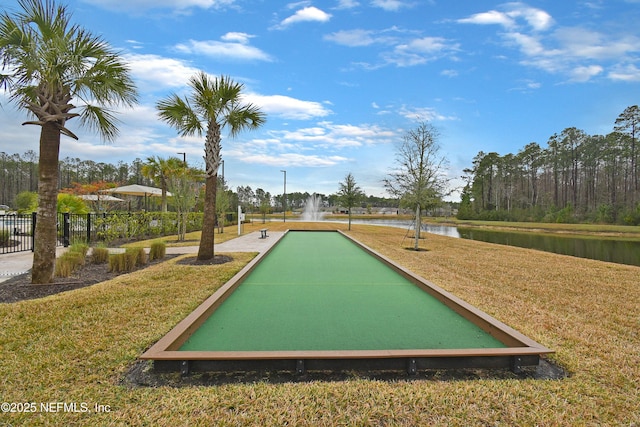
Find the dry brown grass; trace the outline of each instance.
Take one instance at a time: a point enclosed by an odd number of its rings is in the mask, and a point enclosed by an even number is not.
[[[3,327],[0,331],[0,395],[7,402],[85,402],[110,406],[110,413],[1,414],[1,421],[15,425],[137,425],[170,426],[183,425],[533,425],[554,426],[577,425],[638,425],[640,421],[640,268],[581,259],[523,249],[431,235],[421,241],[422,252],[409,251],[410,241],[402,243],[405,230],[355,225],[350,235],[557,352],[552,357],[570,371],[571,377],[561,380],[507,380],[501,379],[391,382],[356,379],[335,382],[231,384],[211,387],[157,388],[129,388],[118,384],[122,375],[143,351],[158,339],[252,257],[248,254],[234,254],[234,263],[202,267],[177,265],[173,260],[85,289],[33,301],[0,305]],[[270,223],[269,230],[304,226],[296,223]],[[305,224],[309,228],[337,227],[333,224]]]

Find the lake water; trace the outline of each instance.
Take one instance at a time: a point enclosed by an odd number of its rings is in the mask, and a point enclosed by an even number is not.
[[[509,232],[471,228],[458,227],[459,235],[463,238],[507,245],[541,250],[561,254],[610,262],[640,266],[640,242],[627,240],[604,237],[598,238],[560,235],[556,234],[543,234],[524,232]]]
[[[640,242],[607,237],[600,238],[562,235],[550,233],[544,234],[525,232],[501,231],[482,229],[470,227],[445,226],[430,224],[423,224],[421,230],[431,233],[451,237],[468,239],[533,249],[573,256],[630,265],[640,266]],[[412,221],[388,220],[354,220],[353,223],[361,223],[391,226],[413,230]]]

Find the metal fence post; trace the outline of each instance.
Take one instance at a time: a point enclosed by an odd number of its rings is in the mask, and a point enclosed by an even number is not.
[[[90,244],[91,240],[91,216],[92,214],[91,213],[87,213],[86,228],[86,243],[89,244]]]
[[[68,213],[63,213],[63,237],[64,247],[68,247],[70,243],[70,214]]]
[[[35,253],[35,232],[36,226],[37,214],[34,210],[34,212],[32,212],[32,220],[31,225],[32,223],[31,232],[31,251]]]

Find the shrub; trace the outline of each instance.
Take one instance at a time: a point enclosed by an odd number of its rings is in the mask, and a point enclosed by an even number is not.
[[[72,250],[70,249],[59,257],[56,262],[54,273],[55,277],[67,277],[71,276],[76,269],[81,266],[85,264],[85,253],[81,250]]]
[[[635,225],[640,225],[640,204],[639,202],[635,209],[631,209],[625,210],[622,214],[623,223],[626,225],[637,226]]]
[[[166,243],[161,241],[153,241],[150,247],[149,258],[150,262],[151,261],[164,258],[166,253]]]
[[[137,262],[137,251],[126,251],[124,254],[124,271],[130,272],[134,270],[136,266]]]
[[[36,211],[38,204],[38,196],[37,192],[22,191],[16,195],[14,202],[15,206],[17,207],[18,213],[28,213]]]
[[[126,271],[126,260],[125,253],[119,253],[115,254],[109,254],[109,272],[121,272]]]
[[[65,278],[71,276],[74,270],[72,263],[65,259],[61,258],[56,260],[55,269],[54,273],[55,277],[63,277]]]
[[[126,253],[127,253],[132,262],[134,267],[139,266],[145,265],[147,262],[147,257],[144,248],[140,247],[132,247],[126,249]]]
[[[108,248],[102,247],[95,247],[92,251],[90,259],[93,264],[103,264],[108,262],[109,258],[109,253]]]
[[[83,243],[74,243],[69,247],[69,251],[67,252],[72,252],[81,253],[83,257],[86,257],[87,253],[88,253],[89,247],[87,244]]]
[[[615,215],[615,210],[613,206],[608,204],[602,204],[598,206],[595,216],[594,222],[601,223],[613,223]]]
[[[70,194],[63,193],[59,193],[57,197],[57,212],[62,213],[85,214],[89,212],[89,210],[84,201],[80,197]]]
[[[143,247],[135,247],[133,248],[127,248],[124,253],[112,254],[109,255],[109,272],[132,272],[137,266],[146,265],[146,254]]]

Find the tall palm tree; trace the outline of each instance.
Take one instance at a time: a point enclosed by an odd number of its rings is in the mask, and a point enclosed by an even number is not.
[[[142,167],[141,171],[144,176],[153,180],[158,185],[160,185],[161,193],[162,212],[167,212],[167,191],[169,178],[175,175],[179,172],[181,173],[186,166],[183,161],[176,157],[171,157],[168,159],[163,159],[158,156],[152,156],[147,158],[147,162]]]
[[[39,157],[39,204],[35,234],[34,258],[32,272],[32,283],[48,283],[52,281],[55,263],[56,225],[56,202],[58,190],[58,168],[61,134],[79,139],[66,125],[68,120],[79,117],[80,124],[100,133],[105,140],[113,140],[118,132],[115,116],[108,107],[131,106],[137,101],[137,91],[126,66],[106,42],[77,25],[71,25],[70,14],[65,6],[58,6],[51,0],[18,0],[21,10],[12,15],[5,12],[0,15],[0,56],[2,60],[0,83],[12,95],[10,99],[36,119],[22,123],[41,126]]]
[[[182,136],[201,135],[205,132],[205,175],[206,181],[204,207],[203,230],[197,260],[208,260],[214,258],[214,242],[217,181],[217,173],[221,160],[221,129],[227,128],[231,137],[246,129],[256,129],[265,122],[265,116],[258,107],[248,103],[242,103],[241,94],[244,85],[235,82],[225,76],[211,79],[205,72],[200,72],[188,81],[193,93],[183,99],[174,93],[156,104],[161,119],[176,129]]]

